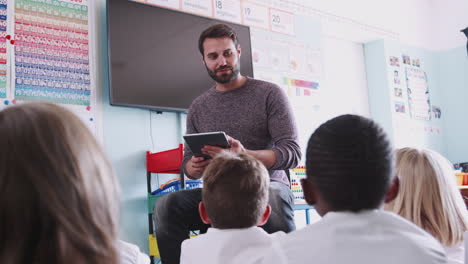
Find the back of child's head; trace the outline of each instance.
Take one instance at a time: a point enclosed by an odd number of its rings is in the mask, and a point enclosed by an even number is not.
[[[320,194],[332,211],[348,211],[357,212],[363,210],[379,208],[382,204],[392,179],[393,156],[390,142],[381,127],[371,120],[357,115],[343,115],[332,119],[321,125],[313,134],[309,140],[306,155],[306,169],[307,179],[314,183]]]
[[[430,233],[440,241],[444,246],[452,246],[463,241],[463,233],[468,229],[468,221],[466,208],[459,190],[457,186],[451,163],[445,157],[434,151],[426,149],[403,148],[396,151],[396,174],[399,178],[400,182],[400,191],[394,201],[386,205],[386,209],[390,210],[406,218]]]
[[[224,152],[214,158],[206,169],[203,175],[203,182],[202,199],[213,227],[221,229],[246,228],[256,226],[263,214],[268,203],[269,177],[268,171],[260,161],[247,154],[233,154],[229,152]]]
[[[116,179],[113,174],[109,163],[100,147],[84,124],[74,114],[60,106],[48,103],[26,103],[0,110],[0,253],[0,264],[33,263],[37,264],[80,263],[99,264],[106,263],[117,263],[118,259],[114,244],[117,236],[117,226],[119,197]]]

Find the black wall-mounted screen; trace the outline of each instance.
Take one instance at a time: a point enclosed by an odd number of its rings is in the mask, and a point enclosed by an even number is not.
[[[110,103],[114,105],[138,107],[164,111],[186,111],[195,97],[214,86],[214,81],[210,78],[202,61],[202,57],[198,49],[198,39],[201,32],[213,24],[224,23],[232,27],[237,33],[242,50],[241,63],[241,74],[248,76],[253,76],[251,53],[250,30],[247,26],[218,21],[208,18],[125,0],[107,0],[108,43],[109,49]]]

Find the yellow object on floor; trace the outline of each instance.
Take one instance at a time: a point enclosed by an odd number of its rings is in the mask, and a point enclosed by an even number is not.
[[[149,252],[150,256],[152,256],[160,258],[160,255],[156,239],[153,234],[150,234],[149,237]]]
[[[155,237],[153,234],[150,234],[148,238],[149,240],[149,255],[152,256],[160,258],[160,255],[158,247],[156,238]],[[198,235],[196,234],[192,234],[191,233],[190,238],[192,238]]]

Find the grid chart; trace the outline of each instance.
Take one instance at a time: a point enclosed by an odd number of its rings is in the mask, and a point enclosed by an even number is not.
[[[0,98],[6,98],[7,72],[7,53],[6,49],[7,41],[7,36],[6,32],[7,28],[7,0],[0,0]]]
[[[304,196],[302,188],[299,180],[306,177],[306,170],[305,166],[300,166],[289,170],[290,174],[291,186],[292,193],[293,191],[294,198],[296,201],[301,200],[299,201],[304,201]]]
[[[90,82],[88,24],[88,6],[64,1],[54,0],[15,0],[15,96],[19,100],[43,100],[63,104],[90,105]]]

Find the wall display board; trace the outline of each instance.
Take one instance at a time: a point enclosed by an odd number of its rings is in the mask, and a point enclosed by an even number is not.
[[[443,109],[436,105],[442,105],[442,92],[437,81],[437,65],[431,52],[416,48],[406,46],[393,41],[379,41],[368,45],[367,56],[376,58],[385,57],[385,64],[380,67],[372,64],[368,64],[368,72],[372,80],[374,76],[387,75],[386,83],[370,84],[369,89],[380,89],[381,96],[380,103],[375,105],[374,112],[383,111],[379,104],[383,106],[386,100],[389,104],[388,114],[381,115],[380,122],[387,124],[392,134],[392,138],[396,147],[421,147],[433,149],[441,153],[445,153],[446,149],[444,142],[443,119]],[[380,100],[374,98],[375,102]]]
[[[388,57],[389,79],[394,108],[392,113],[395,144],[398,146],[409,146],[428,147],[429,142],[442,137],[442,130],[438,120],[432,120],[435,118],[439,119],[441,110],[435,106],[434,110],[431,106],[431,98],[429,78],[425,70],[426,62],[414,53],[407,52],[403,52],[399,54],[392,54]]]
[[[13,1],[0,1],[0,98],[3,98],[1,107],[28,101],[46,101],[60,104],[76,113],[88,126],[96,134],[95,120],[96,116],[96,99],[92,55],[93,51],[92,40],[92,16],[91,7],[88,0],[15,0]]]

